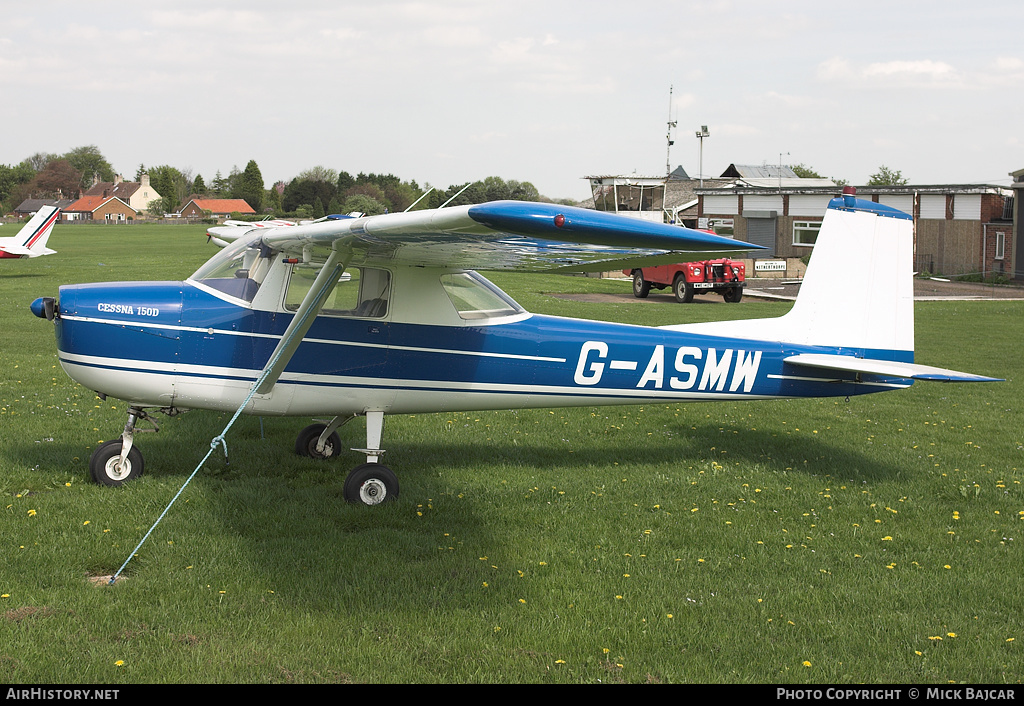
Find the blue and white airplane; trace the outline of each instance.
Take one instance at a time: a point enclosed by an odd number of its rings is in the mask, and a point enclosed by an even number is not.
[[[915,380],[992,381],[985,377],[914,364],[912,221],[905,213],[846,194],[830,202],[797,302],[780,318],[650,327],[530,314],[475,269],[550,269],[663,252],[728,253],[757,247],[710,233],[551,204],[502,202],[274,227],[227,226],[208,231],[227,245],[184,282],[103,283],[61,286],[58,299],[39,298],[32,311],[55,322],[59,362],[70,377],[99,394],[128,401],[129,418],[121,437],[100,446],[89,461],[94,480],[117,486],[143,473],[143,459],[133,441],[137,424],[152,407],[168,413],[187,408],[333,418],[300,431],[295,451],[321,459],[341,452],[338,426],[358,416],[366,417],[365,461],[351,472],[343,485],[346,500],[372,505],[398,497],[397,476],[380,462],[384,415],[467,410],[636,404],[662,400],[677,402],[843,396],[906,388]]]
[[[54,250],[47,248],[46,244],[53,230],[54,226],[60,219],[60,210],[53,206],[43,206],[35,214],[19,231],[17,235],[10,237],[0,238],[0,259],[35,257],[45,255],[56,254]]]

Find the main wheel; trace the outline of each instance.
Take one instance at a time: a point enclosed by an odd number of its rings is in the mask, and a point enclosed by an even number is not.
[[[646,281],[641,270],[635,270],[633,276],[633,295],[637,298],[646,298],[649,294],[652,284]]]
[[[318,453],[316,449],[317,441],[326,427],[324,424],[313,424],[303,429],[297,437],[295,447],[296,454],[319,459],[331,458],[339,453],[341,449],[341,443],[339,435],[335,431],[331,434],[326,442],[322,453]]]
[[[115,439],[101,444],[91,455],[89,463],[90,474],[96,483],[108,486],[119,486],[142,475],[144,468],[144,462],[141,452],[134,445],[130,450],[123,464],[120,461],[122,446],[122,439]]]
[[[366,505],[375,505],[396,500],[399,493],[399,485],[397,477],[389,468],[377,463],[366,463],[357,467],[350,472],[345,481],[343,488],[343,494],[346,501],[352,503],[360,503]]]
[[[673,292],[677,301],[681,303],[688,303],[692,301],[694,294],[694,288],[692,283],[686,281],[684,275],[678,274],[673,282]]]
[[[734,286],[725,290],[723,294],[724,301],[730,303],[737,303],[741,300],[743,292],[742,287]]]

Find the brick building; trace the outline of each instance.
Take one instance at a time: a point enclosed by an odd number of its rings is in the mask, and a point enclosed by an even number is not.
[[[979,274],[985,277],[995,275],[1008,276],[1012,273],[1013,243],[1012,199],[1010,191],[997,185],[858,186],[858,196],[896,208],[913,216],[915,228],[915,261],[917,270],[946,275]],[[767,247],[757,257],[799,258],[810,253],[829,201],[840,193],[838,187],[806,187],[784,180],[776,188],[733,185],[723,188],[697,190],[699,226],[714,225],[714,230]]]

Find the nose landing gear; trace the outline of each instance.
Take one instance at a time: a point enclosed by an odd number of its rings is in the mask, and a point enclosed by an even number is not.
[[[135,432],[158,432],[159,428],[154,419],[141,408],[130,406],[128,410],[128,420],[120,439],[116,439],[103,443],[92,453],[89,463],[90,474],[96,483],[108,486],[119,486],[142,475],[144,468],[143,454],[133,445]],[[153,429],[136,429],[138,421],[145,421],[152,425]]]

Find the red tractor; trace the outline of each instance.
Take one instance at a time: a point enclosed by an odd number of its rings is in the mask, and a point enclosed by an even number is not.
[[[676,300],[685,303],[691,302],[694,294],[710,291],[722,295],[726,302],[735,303],[741,301],[745,280],[745,267],[742,262],[725,259],[718,259],[676,264],[623,270],[623,274],[630,275],[633,279],[633,295],[638,298],[646,298],[652,288],[661,289],[671,286]]]

